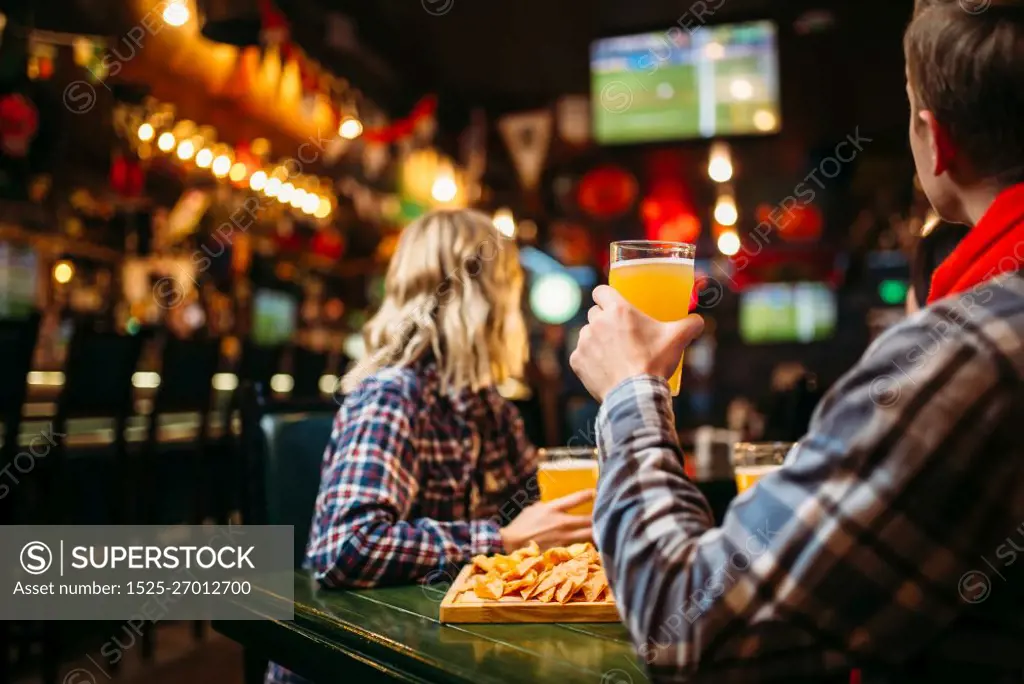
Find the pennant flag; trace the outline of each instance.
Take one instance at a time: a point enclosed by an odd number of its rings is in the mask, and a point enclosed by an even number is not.
[[[549,147],[552,130],[552,113],[546,109],[507,115],[498,122],[498,127],[504,138],[521,183],[525,189],[532,190],[537,187]]]

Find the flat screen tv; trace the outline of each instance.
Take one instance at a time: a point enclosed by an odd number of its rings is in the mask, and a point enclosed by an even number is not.
[[[593,133],[598,144],[623,144],[742,135],[765,135],[779,132],[781,124],[776,26],[770,20],[663,30],[649,33],[599,39],[591,44],[591,78]]]
[[[828,339],[834,334],[837,318],[836,294],[830,287],[822,283],[804,282],[800,283],[777,283],[756,285],[749,288],[740,295],[739,318],[740,336],[745,343],[752,344],[796,342],[805,343]]]
[[[254,295],[253,302],[253,317],[252,334],[253,342],[260,346],[277,346],[290,341],[296,332],[298,299],[288,293],[266,289],[257,289]]]

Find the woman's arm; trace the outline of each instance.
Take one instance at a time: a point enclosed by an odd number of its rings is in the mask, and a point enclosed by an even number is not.
[[[400,386],[383,382],[365,388],[355,409],[340,411],[331,450],[324,465],[307,557],[318,579],[326,586],[364,587],[415,580],[448,563],[462,563],[476,554],[490,554],[503,550],[499,525],[491,520],[443,522],[427,518],[406,520],[418,495],[421,475],[414,446],[413,422],[417,415],[417,406]]]

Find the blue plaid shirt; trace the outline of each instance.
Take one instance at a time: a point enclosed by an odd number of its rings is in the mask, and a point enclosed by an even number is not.
[[[519,412],[492,387],[481,391],[443,392],[435,364],[428,359],[409,367],[389,367],[368,378],[347,398],[339,411],[321,470],[321,479],[307,551],[307,565],[324,587],[368,587],[448,576],[453,580],[459,567],[475,555],[503,552],[500,528],[536,497],[536,450],[528,440]],[[266,674],[266,684],[305,681],[273,663]]]
[[[864,682],[1021,682],[1024,657],[1024,278],[1018,272],[931,306],[882,335],[819,404],[808,433],[790,453],[785,464],[736,499],[717,528],[706,500],[686,476],[673,425],[670,394],[664,380],[646,376],[629,379],[609,393],[597,419],[602,471],[595,507],[595,533],[623,620],[656,682],[848,681],[852,668],[861,670]]]

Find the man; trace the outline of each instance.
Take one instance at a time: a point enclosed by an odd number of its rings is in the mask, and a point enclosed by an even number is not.
[[[935,274],[927,308],[881,336],[819,404],[808,432],[780,468],[736,500],[717,529],[705,500],[685,475],[665,382],[685,345],[701,333],[699,316],[666,325],[642,315],[608,287],[600,287],[570,364],[602,405],[597,426],[603,463],[595,510],[595,533],[623,619],[655,680],[733,682],[801,681],[928,682],[1021,682],[1024,669],[1024,571],[1024,411],[1024,98],[1024,1],[986,0],[987,11],[968,14],[956,0],[920,0],[905,37],[913,155],[927,195],[942,218],[974,227]]]

